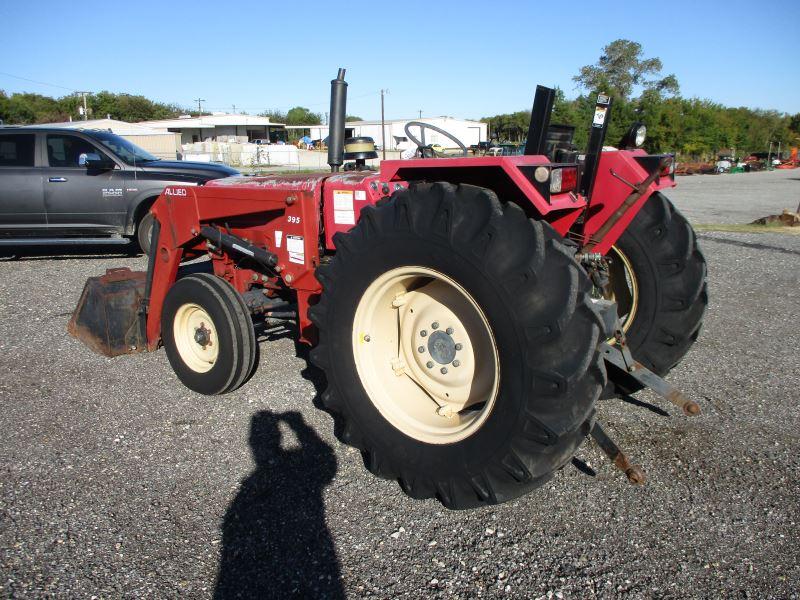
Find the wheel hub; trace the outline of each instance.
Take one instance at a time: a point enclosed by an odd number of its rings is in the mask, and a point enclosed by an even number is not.
[[[195,329],[194,335],[194,339],[197,344],[204,348],[210,344],[211,344],[211,331],[205,327],[205,324],[201,322],[200,326]]]
[[[444,331],[439,330],[433,332],[428,339],[428,351],[433,360],[442,365],[450,364],[456,358],[456,344],[452,337]]]

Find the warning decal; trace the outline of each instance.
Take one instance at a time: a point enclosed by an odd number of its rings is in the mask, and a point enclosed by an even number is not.
[[[354,210],[334,210],[334,223],[336,224],[351,225],[355,224]]]
[[[334,190],[333,194],[334,202],[334,224],[355,225],[353,198],[353,191],[349,190]]]
[[[289,261],[298,264],[304,264],[304,239],[302,236],[288,235],[286,237],[286,249],[289,255]]]
[[[353,191],[349,190],[334,190],[333,194],[334,204],[334,210],[353,210]]]
[[[596,107],[596,108],[593,120],[593,127],[602,127],[605,121],[607,111],[607,107]]]

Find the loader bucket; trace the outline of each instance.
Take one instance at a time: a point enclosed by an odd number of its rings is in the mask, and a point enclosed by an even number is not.
[[[147,350],[145,330],[145,315],[141,310],[142,300],[145,296],[146,273],[125,268],[108,269],[105,275],[88,279],[76,308],[69,322],[67,329],[70,334],[81,341],[94,351],[110,357]]]

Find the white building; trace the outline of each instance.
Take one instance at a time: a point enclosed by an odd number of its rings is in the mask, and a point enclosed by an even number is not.
[[[453,135],[466,146],[475,145],[482,141],[487,141],[487,124],[475,121],[444,116],[429,118],[384,120],[383,138],[381,128],[381,121],[361,121],[349,122],[345,123],[346,137],[371,137],[379,148],[383,143],[384,136],[387,150],[395,150],[398,143],[406,139],[405,126],[411,121],[418,121],[433,125]],[[324,139],[328,137],[328,125],[313,125],[311,126],[285,126],[289,130],[294,130],[299,136],[308,135],[313,140]],[[442,135],[427,129],[425,133],[425,142],[432,145],[438,144],[445,148],[457,148],[453,141]],[[411,133],[419,138],[420,127],[412,127]]]
[[[268,139],[273,143],[286,140],[285,125],[278,123],[272,123],[268,117],[255,116],[243,114],[213,113],[214,114],[195,117],[187,115],[173,119],[146,121],[137,124],[145,127],[177,133],[181,136],[180,143],[184,144],[196,142],[233,142],[244,143],[257,139]]]

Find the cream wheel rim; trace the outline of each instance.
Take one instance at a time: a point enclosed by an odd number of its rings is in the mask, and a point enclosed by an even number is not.
[[[422,442],[438,444],[452,443],[466,438],[481,427],[494,407],[499,384],[499,359],[494,337],[484,313],[467,291],[447,275],[424,267],[410,266],[393,269],[378,277],[365,291],[356,310],[352,343],[355,362],[361,382],[369,398],[385,419],[405,434]]]
[[[181,306],[176,313],[173,323],[173,334],[177,350],[182,360],[188,367],[197,372],[202,373],[208,372],[215,365],[219,352],[219,342],[215,324],[205,309],[195,303],[188,303]]]
[[[610,253],[611,263],[609,269],[609,282],[605,295],[605,299],[615,301],[617,305],[618,314],[622,327],[623,332],[627,333],[637,315],[639,300],[639,285],[631,261],[618,246],[612,246]]]

